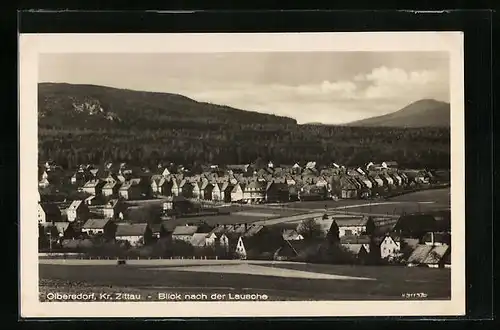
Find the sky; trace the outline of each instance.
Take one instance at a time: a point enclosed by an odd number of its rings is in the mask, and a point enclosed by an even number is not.
[[[112,54],[88,53],[41,54],[39,61],[39,81],[99,85],[137,90],[182,94],[195,100],[226,105],[241,109],[291,117],[302,123],[340,124],[393,112],[415,101],[426,98],[449,102],[449,58],[447,53],[440,52],[328,52],[213,53]]]

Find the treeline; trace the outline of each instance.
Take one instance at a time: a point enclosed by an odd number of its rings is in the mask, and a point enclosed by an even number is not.
[[[349,166],[364,164],[373,161],[395,160],[403,167],[450,168],[450,130],[446,128],[417,128],[413,129],[393,128],[371,128],[335,126],[275,124],[229,124],[207,125],[206,123],[192,122],[187,125],[176,121],[156,129],[142,129],[138,128],[122,129],[111,128],[91,129],[62,129],[41,125],[39,131],[39,156],[40,160],[51,159],[67,169],[82,163],[101,163],[107,161],[118,161],[138,165],[156,166],[160,162],[171,162],[187,165],[212,163],[225,164],[250,163],[258,158],[269,159],[276,163],[291,165],[298,161],[314,160],[324,165],[333,162]]]

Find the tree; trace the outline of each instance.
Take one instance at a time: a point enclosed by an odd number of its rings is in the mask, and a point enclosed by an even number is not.
[[[328,231],[327,235],[327,239],[329,243],[333,244],[337,244],[339,241],[339,230],[338,226],[335,221],[333,221],[329,231]]]
[[[149,204],[147,205],[132,209],[129,214],[129,220],[134,223],[147,223],[151,224],[159,222],[163,209],[161,205],[157,204]]]
[[[313,219],[306,219],[301,222],[298,228],[298,233],[302,235],[305,239],[311,239],[318,238],[323,236],[323,233],[320,224]]]

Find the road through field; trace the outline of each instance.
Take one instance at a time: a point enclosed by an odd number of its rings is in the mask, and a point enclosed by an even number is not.
[[[279,210],[292,210],[304,213],[297,217],[308,218],[324,212],[351,215],[361,215],[383,217],[399,218],[401,214],[405,213],[422,212],[449,209],[450,205],[450,188],[444,188],[442,189],[436,189],[419,191],[398,196],[382,201],[374,201],[370,202],[358,200],[341,200],[335,201],[331,200],[321,201],[296,202],[284,204],[273,204],[247,205],[251,207],[265,208]],[[266,225],[284,222],[294,222],[296,217],[282,217],[278,218],[260,221],[259,224]]]

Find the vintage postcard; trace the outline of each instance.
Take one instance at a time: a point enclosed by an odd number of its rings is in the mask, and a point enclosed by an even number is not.
[[[347,33],[195,34],[20,34],[20,292],[22,317],[139,317],[158,318],[368,316],[444,316],[465,314],[464,107],[463,34],[459,32],[419,32]]]

